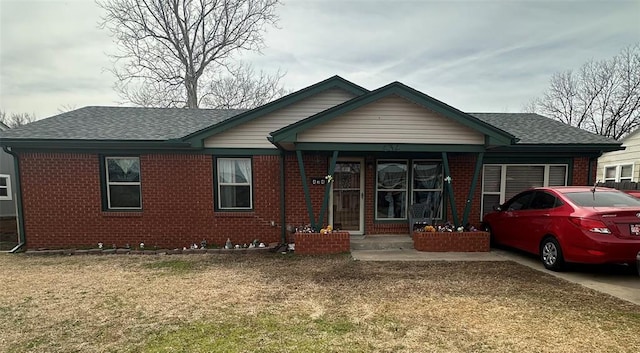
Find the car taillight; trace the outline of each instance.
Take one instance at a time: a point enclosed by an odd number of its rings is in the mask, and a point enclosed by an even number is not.
[[[605,234],[611,234],[611,232],[607,226],[601,221],[597,220],[582,218],[575,218],[571,217],[570,221],[580,228],[594,233]]]

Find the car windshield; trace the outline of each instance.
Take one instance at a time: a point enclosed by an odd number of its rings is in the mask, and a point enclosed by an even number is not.
[[[584,207],[640,207],[640,199],[635,198],[622,192],[604,191],[598,191],[594,192],[588,191],[582,192],[572,192],[563,194],[576,205]]]

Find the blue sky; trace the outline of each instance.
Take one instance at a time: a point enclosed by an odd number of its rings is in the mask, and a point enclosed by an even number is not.
[[[588,60],[610,59],[626,46],[640,42],[640,0],[564,1],[473,0],[455,1],[286,0],[278,11],[280,18],[278,29],[270,29],[265,36],[266,49],[260,55],[247,53],[243,56],[257,68],[273,73],[279,69],[285,72],[284,84],[287,89],[297,90],[336,74],[367,88],[374,89],[394,81],[399,81],[464,111],[471,112],[519,112],[530,99],[542,95],[553,73],[578,68]],[[106,54],[116,49],[107,32],[97,27],[103,11],[91,0],[48,1],[44,0],[0,0],[0,109],[10,113],[34,112],[39,119],[57,114],[60,109],[77,108],[89,105],[118,105],[120,99],[112,89],[114,78],[105,68],[112,66]]]

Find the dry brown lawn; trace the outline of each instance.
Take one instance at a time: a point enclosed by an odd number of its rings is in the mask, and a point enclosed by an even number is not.
[[[0,352],[635,352],[640,351],[640,307],[510,262],[474,262],[456,263],[434,262],[381,263],[353,261],[349,256],[305,257],[286,255],[127,255],[47,257],[0,254]]]

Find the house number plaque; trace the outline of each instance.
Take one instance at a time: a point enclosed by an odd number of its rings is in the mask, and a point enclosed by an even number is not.
[[[328,182],[327,181],[325,177],[315,177],[311,178],[311,184],[314,185],[324,185]]]

